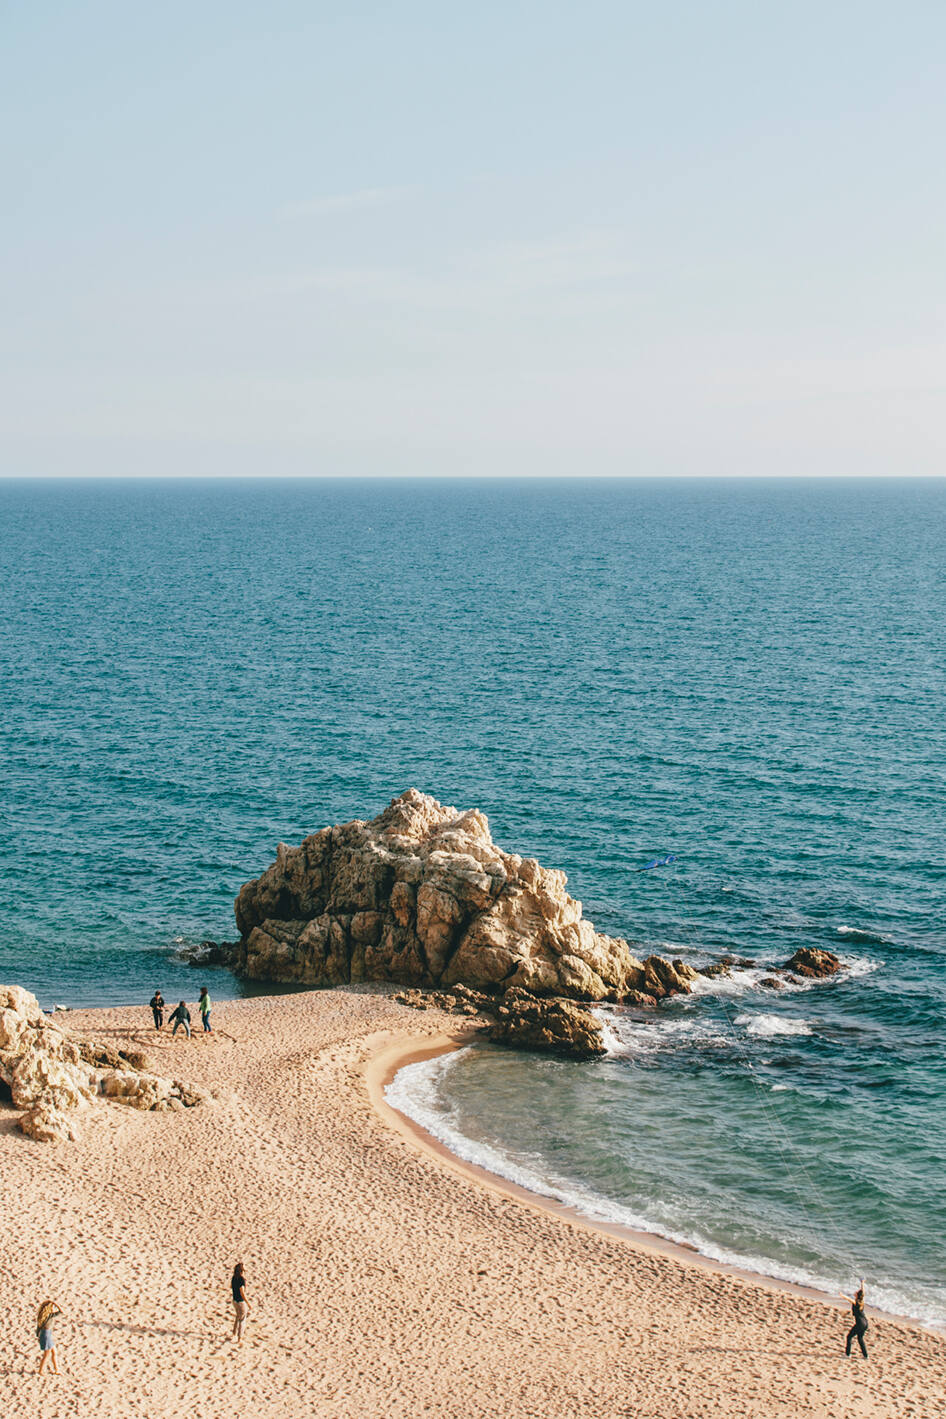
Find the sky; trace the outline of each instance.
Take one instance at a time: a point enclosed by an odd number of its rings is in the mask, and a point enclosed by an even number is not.
[[[0,1],[0,476],[926,476],[946,473],[946,197],[941,174],[946,112],[946,5],[866,0],[713,0],[432,3],[204,0],[146,6],[115,0],[27,5]]]

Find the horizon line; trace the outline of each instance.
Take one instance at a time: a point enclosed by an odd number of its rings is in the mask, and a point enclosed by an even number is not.
[[[871,472],[843,473],[631,473],[627,474],[547,473],[277,473],[85,473],[0,473],[0,483],[42,483],[87,482],[111,483],[280,482],[440,482],[554,482],[558,483],[657,482],[930,482],[946,480],[944,472],[893,473]]]

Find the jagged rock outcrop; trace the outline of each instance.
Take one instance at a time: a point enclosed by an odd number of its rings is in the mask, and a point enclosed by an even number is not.
[[[797,975],[809,978],[823,978],[837,973],[842,967],[841,961],[831,952],[814,948],[799,948],[786,964],[785,969],[792,971]]]
[[[674,994],[691,993],[691,982],[699,978],[700,973],[681,960],[670,962],[653,954],[644,961],[640,978],[634,981],[632,989],[656,999],[661,999]]]
[[[573,1059],[588,1059],[600,1056],[606,1052],[601,1025],[592,1012],[568,1000],[554,999],[539,999],[520,989],[507,992],[497,1011],[497,1019],[488,1034],[489,1041],[524,1050],[554,1054]]]
[[[189,1107],[209,1097],[205,1091],[179,1081],[162,1080],[143,1067],[148,1063],[142,1054],[70,1038],[58,1025],[45,1016],[34,996],[17,986],[0,986],[0,1080],[6,1087],[13,1105],[23,1111],[17,1124],[24,1133],[43,1142],[77,1138],[77,1114],[93,1105],[101,1093],[143,1109],[173,1109]]]
[[[411,788],[371,822],[356,821],[321,830],[294,849],[280,844],[275,862],[259,878],[244,885],[234,907],[241,938],[232,962],[237,971],[252,978],[322,984],[381,979],[424,987],[466,985],[495,993],[515,986],[540,996],[564,996],[588,1000],[619,999],[632,989],[660,996],[689,989],[687,973],[654,956],[646,964],[634,957],[625,941],[598,933],[566,891],[566,876],[494,845],[486,818],[475,809],[460,813]]]

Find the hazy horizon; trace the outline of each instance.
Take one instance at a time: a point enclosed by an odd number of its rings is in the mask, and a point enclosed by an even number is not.
[[[946,202],[935,183],[946,110],[939,60],[946,43],[946,10],[915,2],[898,11],[846,3],[763,11],[743,0],[659,10],[635,2],[489,4],[467,13],[424,3],[358,9],[278,0],[263,13],[243,4],[135,10],[107,0],[90,11],[62,5],[6,12],[0,24],[1,152],[8,201],[1,241],[4,321],[0,350],[0,477],[383,477],[930,477],[946,473],[943,231]]]

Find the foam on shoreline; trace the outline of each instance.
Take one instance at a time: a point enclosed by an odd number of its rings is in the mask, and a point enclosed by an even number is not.
[[[764,1256],[743,1253],[712,1241],[682,1219],[680,1226],[669,1226],[644,1212],[638,1212],[574,1181],[555,1176],[551,1170],[542,1170],[487,1142],[472,1140],[459,1129],[456,1111],[445,1104],[444,1083],[476,1046],[469,1045],[430,1057],[410,1061],[397,1068],[384,1088],[384,1101],[456,1158],[542,1200],[597,1225],[631,1234],[635,1241],[653,1239],[699,1255],[708,1262],[766,1284],[778,1283],[831,1303],[849,1284],[849,1272],[817,1272],[801,1266],[784,1265]],[[946,1307],[920,1305],[895,1287],[874,1284],[870,1289],[878,1311],[896,1319],[936,1329],[946,1328]],[[759,1034],[768,1034],[764,1019]]]

